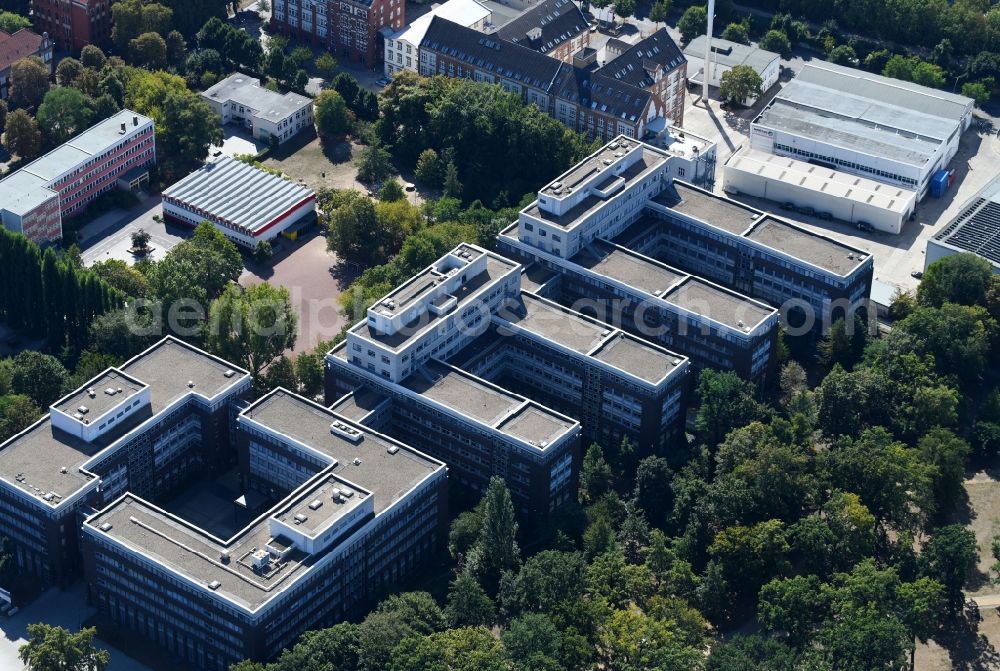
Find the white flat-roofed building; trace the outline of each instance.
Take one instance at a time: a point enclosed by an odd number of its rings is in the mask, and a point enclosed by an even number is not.
[[[331,403],[351,391],[368,399],[360,420],[448,463],[457,482],[476,491],[484,490],[493,474],[505,477],[518,508],[543,515],[571,497],[580,459],[580,434],[611,444],[628,438],[643,451],[669,449],[683,433],[683,398],[689,385],[689,359],[531,292],[546,273],[541,267],[527,279],[521,265],[475,246],[463,243],[372,306],[366,320],[349,330],[346,340],[327,354],[327,399]],[[769,308],[756,305],[764,318],[777,318]]]
[[[207,163],[163,192],[162,197],[164,216],[187,226],[195,226],[206,220],[212,223],[237,244],[252,249],[260,241],[269,241],[294,224],[315,214],[315,192],[300,185],[227,156],[223,156],[212,162]]]
[[[947,166],[958,150],[960,134],[971,124],[973,100],[956,94],[821,61],[812,61],[778,93],[774,100],[751,124],[750,146],[763,152],[796,158],[914,190],[919,200],[927,192],[931,176]]]
[[[465,27],[480,31],[485,30],[492,17],[492,10],[475,0],[448,0],[415,20],[404,29],[385,36],[385,58],[384,65],[385,75],[389,77],[401,70],[419,71],[419,47],[433,18],[438,16]]]
[[[475,246],[462,244],[368,308],[367,319],[349,330],[346,336],[351,363],[393,382],[400,382],[432,357],[446,359],[488,328],[491,314],[508,298],[517,296],[521,265]]]
[[[281,144],[313,124],[313,99],[292,92],[279,94],[261,86],[259,79],[237,72],[220,81],[200,94],[221,118],[223,124],[235,123],[251,130],[253,137],[268,143],[274,138]]]
[[[624,230],[640,216],[651,193],[658,192],[669,170],[669,153],[621,136],[612,141],[541,189],[536,200],[519,212],[517,237],[523,243],[565,259],[572,257],[596,238],[612,237]]]
[[[882,232],[898,234],[916,208],[916,193],[909,189],[785,156],[780,156],[749,148],[745,148],[730,158],[724,168],[724,189],[732,196],[743,194],[767,199],[779,203],[790,203],[798,207],[811,207],[818,213],[825,213],[836,219],[854,224],[864,222]]]
[[[746,45],[719,38],[712,38],[711,70],[708,81],[710,87],[720,87],[723,75],[738,66],[749,66],[762,78],[762,94],[770,90],[778,81],[780,73],[780,54],[764,50],[754,45]],[[688,61],[688,81],[699,85],[704,82],[707,39],[704,34],[693,40],[684,48],[683,52]],[[750,97],[743,101],[744,105],[751,106],[758,98]]]

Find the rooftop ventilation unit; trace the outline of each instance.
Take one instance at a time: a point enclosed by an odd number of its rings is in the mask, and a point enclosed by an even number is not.
[[[190,379],[187,383],[187,387],[190,388],[194,388],[195,386],[195,382],[191,380]]]
[[[212,580],[212,581],[207,584],[209,585],[207,585],[209,589],[214,591],[218,589],[221,585],[221,582],[217,580]]]
[[[353,461],[352,463],[356,466],[360,466],[362,464],[362,460],[361,459],[356,457]]]
[[[117,392],[115,388],[109,387],[104,390],[104,393],[108,396],[112,396],[116,395]]]
[[[106,532],[110,531],[113,527],[112,523],[106,522],[99,526],[99,529],[104,532]]]
[[[231,555],[227,552],[222,552],[220,555],[220,562],[225,565],[229,564],[231,560]]]
[[[539,442],[539,447],[544,448],[548,446],[548,441],[544,441],[544,440]]]
[[[223,373],[224,377],[228,379],[233,377],[235,375],[235,371],[231,369],[230,369],[228,370],[227,370]]]
[[[309,509],[314,510],[314,511],[319,509],[323,504],[323,503],[320,499],[316,499],[309,504]]]
[[[399,446],[395,445],[390,445],[387,449],[387,453],[391,455],[397,454],[399,450]]]
[[[363,436],[362,431],[340,421],[334,421],[330,426],[331,433],[339,436],[353,443],[359,443]]]
[[[86,405],[82,405],[77,408],[77,412],[82,415],[88,414],[89,410],[89,409]]]
[[[91,389],[88,389],[86,393],[90,398],[94,398],[96,397],[96,393],[94,389],[90,388]]]
[[[348,498],[353,497],[354,493],[353,490],[347,489],[343,489],[340,494],[344,497]]]
[[[251,555],[251,565],[254,570],[261,571],[265,569],[270,564],[270,554],[265,550],[255,550]]]
[[[301,513],[297,513],[293,518],[296,524],[301,524],[307,521],[307,516]]]
[[[60,473],[62,474],[66,474],[68,471],[67,467],[64,466],[60,468]]]

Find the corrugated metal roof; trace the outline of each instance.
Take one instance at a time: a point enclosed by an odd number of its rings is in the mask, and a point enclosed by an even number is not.
[[[254,233],[294,206],[313,195],[311,190],[224,155],[214,162],[208,163],[164,191],[162,196],[175,199],[187,207],[197,209],[221,220],[226,221]]]
[[[816,84],[842,93],[861,97],[893,106],[919,111],[929,115],[959,121],[973,104],[972,99],[953,93],[822,61],[816,61],[805,65],[794,81]]]

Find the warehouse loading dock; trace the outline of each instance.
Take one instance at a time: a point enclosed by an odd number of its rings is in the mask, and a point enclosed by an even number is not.
[[[899,235],[905,221],[913,214],[916,204],[916,193],[910,190],[798,160],[766,153],[755,149],[745,148],[732,157],[724,167],[724,190],[731,195],[744,194],[769,200],[782,204],[790,203],[799,209],[812,208],[818,216],[828,215],[832,218],[855,224],[870,225],[873,229]]]

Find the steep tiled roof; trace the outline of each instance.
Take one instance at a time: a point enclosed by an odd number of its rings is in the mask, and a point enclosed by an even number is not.
[[[654,81],[650,73],[656,66],[662,66],[665,72],[669,72],[687,61],[684,55],[665,29],[661,29],[642,40],[598,70],[598,73],[625,83],[642,88],[650,86]]]
[[[4,70],[18,60],[36,54],[42,45],[43,37],[26,28],[10,34],[0,30],[0,70]]]
[[[541,53],[547,53],[589,29],[588,24],[582,12],[572,0],[547,0],[526,11],[503,26],[496,33],[500,38],[532,49]]]
[[[551,57],[436,17],[428,28],[421,46],[468,63],[472,66],[530,85],[578,105],[634,122],[643,114],[650,99],[650,93],[627,83],[621,82],[602,74],[571,66]]]
[[[548,90],[562,63],[557,60],[516,44],[503,41],[496,36],[486,35],[436,16],[429,25],[420,48],[428,48],[471,65],[507,78],[512,78],[539,89]]]

